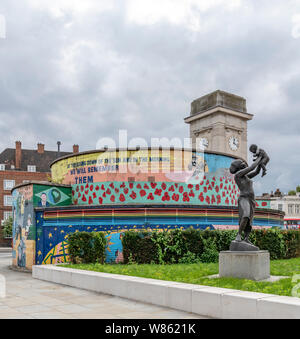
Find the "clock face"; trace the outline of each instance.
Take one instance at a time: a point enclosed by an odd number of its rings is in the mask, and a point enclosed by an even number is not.
[[[237,137],[233,136],[231,136],[229,140],[229,145],[231,149],[231,150],[236,151],[238,149],[239,145],[239,141]]]
[[[208,147],[209,143],[207,138],[203,137],[199,139],[199,144],[201,148],[206,149]]]

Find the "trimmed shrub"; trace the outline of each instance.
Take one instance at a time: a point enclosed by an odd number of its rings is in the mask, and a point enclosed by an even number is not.
[[[133,231],[125,232],[122,240],[124,257],[124,263],[134,262],[140,264],[154,263],[159,264],[187,263],[206,262],[218,262],[219,252],[229,250],[230,244],[235,238],[237,234],[237,230],[196,230],[191,228],[187,230],[161,231],[155,231],[146,233]],[[279,259],[286,259],[300,256],[300,231],[291,231],[275,229],[268,230],[264,229],[255,229],[251,234],[250,240],[262,250],[268,250],[272,260]]]
[[[282,232],[283,236],[283,240],[285,243],[286,248],[286,252],[285,257],[288,258],[292,258],[299,257],[300,255],[300,231],[298,230],[288,230]]]
[[[219,252],[218,252],[216,244],[213,238],[214,237],[212,237],[205,240],[204,241],[204,249],[202,254],[200,258],[202,263],[214,263],[218,262],[219,258]]]
[[[141,232],[129,231],[124,233],[124,236],[122,237],[124,264],[133,263],[141,264],[160,263],[159,257],[160,258],[158,245],[152,240],[152,234],[148,232]]]
[[[184,254],[182,258],[179,258],[178,263],[181,264],[193,264],[201,262],[201,260],[197,255],[193,253],[188,251],[186,254]]]
[[[98,232],[91,232],[93,233],[85,232],[78,232],[76,233],[70,234],[68,239],[69,245],[69,251],[70,259],[73,264],[86,263],[99,263],[103,264],[105,260],[105,250],[107,241],[106,240],[104,233]]]
[[[182,235],[184,242],[186,246],[187,254],[188,252],[193,253],[200,261],[200,257],[203,252],[204,247],[204,243],[202,235],[202,232],[199,232],[199,231],[192,228],[188,228],[190,229],[184,230],[182,231]]]
[[[270,252],[270,259],[275,260],[282,259],[286,257],[287,249],[284,239],[282,230],[276,229],[267,230],[265,229],[256,229],[251,233],[250,237],[250,241],[252,241],[254,245],[259,247],[261,251],[262,250],[266,250]]]

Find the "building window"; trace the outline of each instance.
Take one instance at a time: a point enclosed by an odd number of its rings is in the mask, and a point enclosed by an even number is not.
[[[283,204],[278,204],[278,210],[282,211],[283,209]]]
[[[15,185],[15,180],[4,180],[3,183],[4,190],[11,190]]]
[[[27,167],[27,171],[30,172],[36,172],[36,166],[32,165],[28,165]]]
[[[5,195],[4,198],[4,206],[12,206],[12,196],[10,195]]]
[[[298,204],[296,205],[295,206],[295,214],[299,214],[300,212],[300,205]]]
[[[288,214],[293,214],[293,205],[288,205]]]
[[[9,218],[13,216],[12,211],[4,211],[4,220],[8,220]]]
[[[5,171],[5,164],[0,164],[0,171]]]

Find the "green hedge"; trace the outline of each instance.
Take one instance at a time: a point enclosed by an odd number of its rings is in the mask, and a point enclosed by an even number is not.
[[[69,251],[70,259],[73,264],[86,263],[105,263],[105,257],[106,239],[104,233],[98,232],[78,232],[76,233],[70,234],[68,239],[69,245]]]
[[[161,231],[149,232],[137,232],[133,231],[125,232],[122,238],[124,261],[125,264],[131,263],[146,264],[152,263],[161,264],[183,263],[206,262],[218,262],[219,252],[229,250],[231,241],[235,239],[238,231],[230,230],[195,230],[191,228],[187,230]],[[251,232],[251,241],[262,250],[268,250],[272,260],[279,259],[286,259],[300,256],[300,231],[291,231],[275,229],[270,230],[258,229]]]
[[[123,250],[124,262],[128,263],[133,262],[140,264],[149,264],[153,262],[159,262],[159,247],[152,239],[153,234],[147,232],[143,232],[127,231],[122,238]]]

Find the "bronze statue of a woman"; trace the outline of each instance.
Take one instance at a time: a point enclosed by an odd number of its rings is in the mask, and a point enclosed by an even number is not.
[[[231,243],[230,250],[233,251],[259,251],[259,248],[255,246],[250,242],[249,237],[252,229],[252,225],[255,208],[256,204],[255,199],[255,194],[254,194],[252,178],[259,174],[261,168],[259,167],[262,157],[258,157],[254,163],[250,167],[242,160],[237,160],[231,163],[230,172],[234,175],[235,181],[240,191],[240,195],[238,200],[239,218],[239,229],[238,234],[235,240]],[[243,232],[245,236],[242,240]]]

